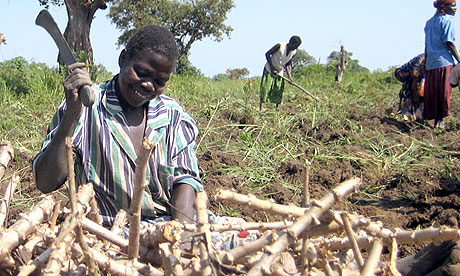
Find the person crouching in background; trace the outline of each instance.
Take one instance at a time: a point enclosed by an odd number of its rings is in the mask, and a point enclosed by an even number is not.
[[[424,92],[425,74],[424,70],[425,66],[425,56],[423,53],[418,55],[399,67],[395,71],[395,77],[402,82],[402,87],[399,93],[400,102],[399,103],[399,110],[404,117],[412,120],[423,121],[423,117],[424,101],[423,102]]]

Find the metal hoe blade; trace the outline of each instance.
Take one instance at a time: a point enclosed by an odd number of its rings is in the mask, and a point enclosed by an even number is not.
[[[38,15],[35,22],[37,26],[38,25],[44,28],[51,36],[55,42],[64,61],[66,65],[74,64],[76,60],[70,48],[65,40],[56,23],[49,12],[46,10],[42,10]]]
[[[62,58],[67,66],[76,62],[76,60],[69,46],[62,35],[56,23],[49,12],[46,10],[42,10],[38,15],[35,22],[37,26],[38,25],[44,28],[51,36],[55,42],[58,48]],[[93,105],[94,101],[94,93],[88,85],[85,85],[79,88],[79,97],[84,106],[89,107]]]

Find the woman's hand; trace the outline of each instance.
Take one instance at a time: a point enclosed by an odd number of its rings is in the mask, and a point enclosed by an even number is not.
[[[65,94],[66,100],[67,110],[78,115],[81,113],[82,107],[82,103],[79,97],[78,91],[83,85],[87,85],[91,86],[92,82],[89,74],[85,67],[85,63],[78,63],[78,62],[68,66],[67,71],[67,75],[63,83]]]

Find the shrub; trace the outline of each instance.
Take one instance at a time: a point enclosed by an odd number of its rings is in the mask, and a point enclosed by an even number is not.
[[[55,68],[50,68],[45,65],[46,64],[33,62],[29,64],[23,57],[17,57],[0,63],[0,79],[3,83],[3,87],[16,94],[28,94],[34,91],[36,91],[45,87],[55,87],[57,81],[60,85],[62,82],[59,78],[59,74]]]

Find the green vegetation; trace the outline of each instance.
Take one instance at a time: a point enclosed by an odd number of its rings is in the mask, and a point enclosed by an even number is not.
[[[260,195],[271,196],[277,188],[267,189],[272,185],[278,185],[299,195],[304,180],[297,176],[298,180],[293,181],[286,179],[286,172],[293,164],[308,167],[312,178],[316,177],[316,182],[330,188],[353,175],[362,176],[365,182],[362,193],[370,198],[379,198],[384,190],[392,185],[398,185],[404,181],[416,185],[430,185],[425,180],[431,178],[458,181],[460,168],[457,140],[452,140],[460,130],[459,121],[452,115],[447,121],[449,133],[436,131],[424,125],[405,122],[397,115],[398,93],[401,84],[393,78],[392,71],[345,73],[343,83],[334,83],[334,71],[328,65],[315,64],[296,68],[295,81],[321,99],[320,103],[313,101],[303,92],[288,84],[279,111],[269,104],[260,112],[258,98],[259,79],[249,80],[213,79],[174,75],[168,85],[167,94],[179,100],[197,121],[200,129],[200,138],[197,144],[197,151],[200,158],[207,152],[216,152],[229,158],[234,158],[235,162],[223,161],[219,166],[202,172],[205,183],[209,176],[217,173],[237,179],[237,185]],[[48,125],[57,106],[63,97],[62,77],[57,69],[49,68],[42,64],[27,63],[22,57],[0,63],[0,141],[10,140],[17,151],[32,157],[38,152]],[[415,197],[409,193],[403,196],[409,201]],[[226,207],[228,212],[234,213],[239,211]],[[30,166],[24,162],[21,167]]]
[[[179,50],[179,54],[180,58],[176,67],[176,73],[183,75],[189,75],[198,76],[201,74],[199,70],[191,64],[188,58],[192,44],[205,38],[210,38],[218,42],[222,41],[225,36],[229,37],[233,30],[231,26],[224,24],[228,13],[234,6],[233,0],[181,0],[183,1],[167,0],[131,1],[113,0],[110,4],[110,9],[109,16],[111,20],[123,33],[118,40],[118,45],[125,45],[134,32],[138,29],[148,24],[155,24],[165,27],[171,31],[175,37]]]

